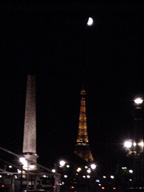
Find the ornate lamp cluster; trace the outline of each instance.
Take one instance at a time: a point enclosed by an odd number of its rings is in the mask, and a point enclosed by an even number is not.
[[[140,155],[143,151],[144,147],[144,143],[143,139],[142,139],[138,141],[137,141],[134,139],[129,139],[124,142],[124,147],[127,151],[129,155]],[[141,97],[136,97],[134,100],[134,104],[136,105],[136,109],[141,109],[141,105],[143,104],[143,98]]]
[[[129,156],[130,154],[137,155],[138,155],[143,152],[144,147],[144,143],[142,139],[140,142],[135,142],[134,140],[130,139],[128,141],[127,139],[124,143],[124,147],[128,152]]]

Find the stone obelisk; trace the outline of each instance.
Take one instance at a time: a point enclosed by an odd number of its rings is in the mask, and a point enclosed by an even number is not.
[[[30,170],[36,170],[37,168],[36,164],[35,163],[37,163],[37,159],[38,157],[36,151],[36,87],[35,76],[33,75],[28,75],[27,81],[26,96],[25,112],[24,127],[23,147],[23,153],[26,160],[30,160],[27,163],[27,169]],[[33,161],[34,163],[32,163]]]

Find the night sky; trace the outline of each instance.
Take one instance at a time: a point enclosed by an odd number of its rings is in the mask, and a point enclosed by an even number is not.
[[[96,162],[101,163],[106,158],[109,163],[122,161],[122,141],[132,135],[133,127],[132,117],[133,99],[137,94],[143,95],[144,91],[144,74],[143,67],[144,59],[143,55],[144,49],[144,15],[144,4],[123,3],[119,4],[105,3],[57,3],[56,4],[48,3],[26,3],[5,4],[0,8],[1,16],[1,30],[0,73],[0,146],[21,154],[24,122],[26,79],[28,74],[36,74],[37,96],[37,152],[39,156],[39,162],[48,166],[51,163],[62,157],[69,157],[73,152],[77,135],[80,104],[80,91],[84,82],[87,95],[87,118],[89,139],[92,152]],[[93,17],[94,21],[94,25],[89,28],[86,24],[89,16]]]

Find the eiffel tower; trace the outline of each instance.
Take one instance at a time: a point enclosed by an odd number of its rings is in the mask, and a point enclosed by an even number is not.
[[[86,92],[83,87],[83,89],[81,91],[81,97],[80,110],[79,119],[78,134],[75,147],[74,151],[74,155],[75,154],[80,157],[87,162],[90,162],[94,160],[90,149],[87,130],[87,125],[86,108]]]

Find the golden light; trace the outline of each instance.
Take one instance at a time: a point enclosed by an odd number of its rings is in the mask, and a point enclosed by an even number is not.
[[[79,166],[76,171],[79,172],[82,170]]]
[[[141,147],[143,147],[144,146],[144,142],[142,141],[137,144]]]

